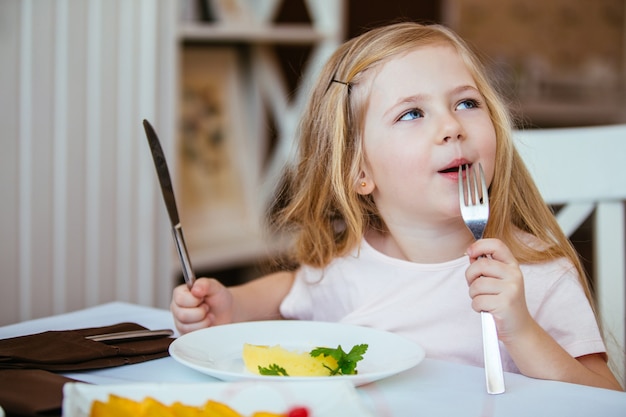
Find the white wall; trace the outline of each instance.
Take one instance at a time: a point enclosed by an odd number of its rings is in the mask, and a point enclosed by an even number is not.
[[[113,300],[119,300],[163,307],[168,305],[173,284],[171,235],[141,121],[148,117],[159,132],[166,154],[172,154],[175,128],[176,0],[3,0],[0,4],[0,126],[2,148],[0,155],[0,325],[81,308]]]

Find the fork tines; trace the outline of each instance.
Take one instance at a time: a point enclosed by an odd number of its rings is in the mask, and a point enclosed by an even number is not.
[[[483,169],[481,164],[479,162],[477,170],[473,165],[471,168],[469,164],[459,167],[459,185],[460,197],[463,203],[468,206],[480,204],[481,205],[488,205],[488,189],[486,183]],[[463,180],[463,171],[465,171],[467,180]],[[480,186],[479,181],[478,176],[480,176]],[[465,182],[465,188],[463,185]]]
[[[489,204],[488,191],[483,170],[481,164],[478,164],[478,170],[473,164],[471,169],[469,165],[459,166],[459,176],[458,180],[459,192],[459,197],[461,213],[464,221],[477,240],[482,238],[487,222],[489,215]],[[463,171],[465,171],[465,180],[463,177]],[[480,183],[478,178],[480,175]]]

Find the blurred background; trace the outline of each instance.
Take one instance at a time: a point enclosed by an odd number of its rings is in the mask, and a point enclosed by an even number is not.
[[[624,122],[626,115],[624,107],[625,58],[625,1],[609,0],[595,3],[552,0],[540,5],[514,0],[409,1],[405,0],[391,2],[347,0],[343,6],[343,19],[338,9],[334,15],[337,40],[352,38],[371,28],[390,22],[409,19],[427,23],[442,23],[455,29],[480,54],[493,80],[507,99],[519,128],[543,128],[602,125]],[[270,48],[277,62],[274,70],[280,72],[285,84],[286,101],[296,101],[317,43],[311,42],[292,42],[276,41]],[[237,2],[201,2],[189,1],[182,13],[184,27],[188,28],[184,46],[188,52],[218,47],[210,34],[193,36],[193,25],[199,20],[212,24],[219,23],[226,7],[234,14],[239,11]],[[275,14],[274,23],[284,25],[308,25],[316,23],[305,1],[283,1]],[[255,263],[223,269],[209,269],[206,274],[219,277],[226,282],[237,282],[267,271]],[[591,272],[593,254],[590,237],[593,220],[591,216],[572,238]],[[276,128],[276,115],[264,114],[264,127],[270,135],[267,147],[260,151],[271,157],[280,138]],[[245,43],[236,45],[238,53],[249,58],[250,52]]]
[[[0,1],[0,126],[2,133],[0,185],[4,198],[0,202],[0,325],[81,308],[113,300],[168,307],[172,287],[182,280],[166,214],[141,122],[149,118],[159,134],[172,172],[182,224],[197,275],[217,277],[227,284],[243,282],[269,270],[287,243],[279,236],[267,236],[262,226],[263,212],[280,169],[292,151],[292,140],[307,90],[323,62],[341,42],[373,27],[400,20],[442,23],[458,31],[482,57],[492,77],[509,102],[519,128],[529,129],[626,123],[626,0],[543,1],[505,0],[376,1],[372,0],[4,0]],[[593,260],[590,238],[591,217],[572,238],[590,270]]]

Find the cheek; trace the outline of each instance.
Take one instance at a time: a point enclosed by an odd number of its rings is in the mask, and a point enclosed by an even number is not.
[[[385,146],[375,149],[371,149],[368,158],[372,172],[377,176],[391,176],[415,174],[419,167],[424,165],[423,157],[425,153],[414,149],[410,149],[406,147],[399,148],[390,146]]]
[[[420,177],[419,170],[429,166],[430,153],[427,142],[415,140],[416,133],[412,132],[393,131],[385,130],[377,126],[371,126],[365,130],[363,147],[370,175],[378,186],[384,186],[390,190],[398,184],[412,182],[411,178]]]
[[[414,190],[421,189],[422,183],[427,176],[423,171],[428,165],[427,161],[423,160],[424,153],[406,149],[402,150],[394,150],[386,149],[378,152],[372,155],[370,169],[373,181],[376,186],[376,195],[380,196],[381,192],[389,198],[406,198],[407,190]]]
[[[490,184],[493,177],[495,170],[495,164],[497,152],[497,143],[494,132],[492,137],[486,141],[482,148],[482,155],[484,161],[489,161],[484,168],[486,176]]]
[[[496,141],[494,136],[494,139],[486,143],[484,147],[484,154],[486,155],[489,160],[495,161],[495,160],[497,153],[497,146]]]

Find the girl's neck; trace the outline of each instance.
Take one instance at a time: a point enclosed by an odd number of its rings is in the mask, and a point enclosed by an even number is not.
[[[439,263],[456,259],[464,255],[467,248],[474,240],[470,232],[464,228],[461,229],[457,228],[447,233],[440,233],[433,235],[427,233],[423,234],[415,234],[405,235],[398,233],[383,232],[371,230],[366,233],[365,238],[372,247],[384,254],[391,257],[418,263]]]

